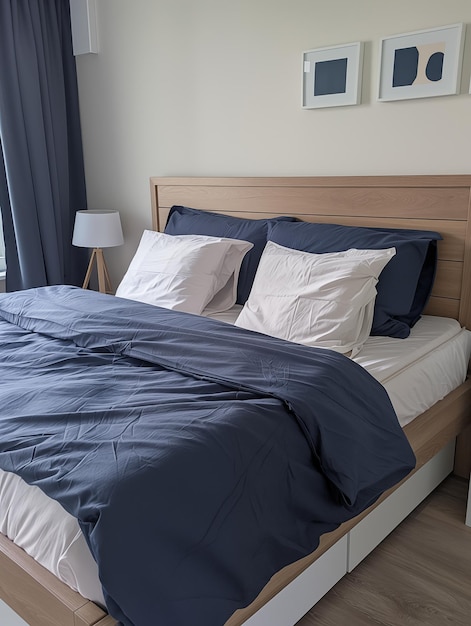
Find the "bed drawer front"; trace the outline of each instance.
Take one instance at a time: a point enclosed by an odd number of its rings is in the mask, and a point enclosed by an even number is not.
[[[455,440],[452,441],[377,507],[355,527],[349,532],[348,547],[348,572],[352,571],[389,533],[413,511],[415,507],[441,483],[453,470]]]
[[[275,596],[256,613],[245,622],[243,626],[294,626],[311,608],[315,604],[347,573],[347,536],[345,536],[333,546],[286,587]]]

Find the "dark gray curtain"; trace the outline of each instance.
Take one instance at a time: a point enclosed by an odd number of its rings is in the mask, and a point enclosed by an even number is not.
[[[70,245],[76,209],[86,208],[86,197],[75,63],[72,51],[69,0],[0,0],[0,199],[5,239],[7,270],[6,285],[8,291],[61,283],[81,285],[86,268],[86,250]]]

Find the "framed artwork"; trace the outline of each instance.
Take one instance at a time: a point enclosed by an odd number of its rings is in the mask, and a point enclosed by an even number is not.
[[[430,97],[455,94],[459,92],[464,39],[464,28],[462,23],[448,26],[393,36],[382,39],[380,51],[380,75],[378,100],[385,101]]]
[[[306,109],[359,104],[361,97],[361,80],[363,53],[363,45],[360,41],[352,44],[315,49],[303,53],[303,89],[302,106]]]

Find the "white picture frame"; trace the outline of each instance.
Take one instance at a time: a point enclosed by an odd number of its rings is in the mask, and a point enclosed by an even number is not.
[[[302,108],[309,109],[360,104],[361,97],[361,88],[363,57],[363,42],[357,42],[349,44],[313,49],[303,53],[303,79]]]
[[[459,94],[464,41],[464,25],[460,23],[432,29],[418,31],[382,38],[380,45],[380,68],[378,101],[389,101]]]

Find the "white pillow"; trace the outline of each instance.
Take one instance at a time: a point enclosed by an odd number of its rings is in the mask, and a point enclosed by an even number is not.
[[[211,312],[222,312],[232,307],[236,301],[238,275],[243,258],[254,244],[240,240],[199,235],[184,235],[176,236],[163,233],[145,230],[137,250],[126,273],[116,291],[116,296],[136,300],[171,309],[198,314],[209,304]]]
[[[351,249],[345,252],[318,254],[302,252],[284,247],[269,241],[264,249],[250,294],[235,324],[241,327],[306,345],[327,348],[343,353],[357,354],[369,335],[372,323],[378,276],[387,263],[396,253],[395,248],[379,250],[363,250]]]

